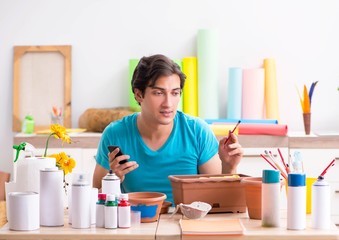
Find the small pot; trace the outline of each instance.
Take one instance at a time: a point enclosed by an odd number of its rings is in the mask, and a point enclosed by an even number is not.
[[[241,181],[241,182],[244,186],[246,202],[248,214],[250,219],[259,219],[259,221],[262,217],[261,214],[262,202],[261,195],[262,181],[262,177],[244,177]],[[285,180],[281,178],[280,184],[281,182],[281,189],[284,184],[285,184]]]

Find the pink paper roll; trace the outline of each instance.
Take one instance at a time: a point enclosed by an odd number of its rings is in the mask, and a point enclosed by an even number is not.
[[[244,69],[243,72],[242,96],[242,118],[247,119],[263,119],[264,105],[264,68],[259,68],[257,69]]]
[[[239,127],[239,135],[276,135],[283,136],[287,135],[288,129],[287,125],[277,124],[240,124]]]

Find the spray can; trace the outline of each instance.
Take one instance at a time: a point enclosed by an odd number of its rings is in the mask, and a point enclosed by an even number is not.
[[[115,195],[111,194],[107,194],[106,197],[106,203],[104,208],[105,216],[105,228],[112,229],[117,228],[118,224],[118,204],[117,204]]]
[[[98,200],[96,204],[96,227],[105,227],[105,210],[106,194],[100,193],[98,195]]]
[[[58,169],[57,167],[53,167],[49,168],[45,168],[44,170],[40,170],[40,226],[64,226],[64,210],[63,199],[64,195],[63,186],[63,171]]]
[[[120,178],[118,177],[110,170],[110,171],[107,175],[103,177],[102,182],[102,193],[109,194],[113,194],[116,196],[120,196],[121,192],[120,185]]]
[[[288,184],[287,207],[287,229],[296,230],[302,230],[306,228],[306,175],[303,173],[289,173],[288,176]]]
[[[267,227],[279,227],[280,223],[280,171],[276,170],[263,170],[262,183],[262,226]]]
[[[128,200],[128,194],[121,194],[120,196],[120,200],[118,206],[118,220],[119,228],[127,228],[131,227],[131,205]]]
[[[75,228],[89,228],[91,224],[91,188],[89,183],[85,174],[80,174],[77,176],[78,175],[73,176],[74,180],[72,184],[72,202],[71,206],[72,206],[71,210],[72,212],[72,227]]]
[[[325,181],[323,177],[322,176],[318,178],[318,179],[312,186],[312,209],[311,224],[312,228],[319,229],[329,229],[331,224],[331,219],[330,215],[331,213],[330,188],[329,184]]]

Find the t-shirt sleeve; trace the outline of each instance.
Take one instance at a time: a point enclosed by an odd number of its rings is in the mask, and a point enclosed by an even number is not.
[[[217,140],[215,135],[208,124],[200,119],[199,123],[199,127],[197,139],[199,143],[200,149],[200,156],[198,162],[199,166],[205,163],[213,157],[218,151],[218,140]]]

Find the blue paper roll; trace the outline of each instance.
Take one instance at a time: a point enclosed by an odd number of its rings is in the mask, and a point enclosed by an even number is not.
[[[228,85],[228,94],[227,113],[227,117],[230,118],[240,119],[241,117],[242,103],[242,69],[240,68],[229,68]]]

